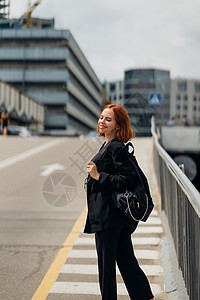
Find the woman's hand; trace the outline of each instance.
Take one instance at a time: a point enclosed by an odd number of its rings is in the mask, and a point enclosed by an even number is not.
[[[89,161],[87,165],[87,173],[90,174],[90,175],[93,179],[98,180],[100,175],[97,170],[97,168],[94,162],[90,161]]]

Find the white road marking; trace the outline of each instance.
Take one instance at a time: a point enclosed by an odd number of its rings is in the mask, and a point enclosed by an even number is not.
[[[151,245],[155,246],[159,245],[161,239],[158,237],[144,237],[136,238],[133,234],[132,241],[134,245]],[[93,246],[95,245],[95,241],[94,237],[78,237],[75,242],[74,245],[79,246]]]
[[[160,244],[161,239],[158,237],[159,238],[155,237],[142,237],[138,238],[134,237],[134,234],[132,240],[132,241],[134,245],[143,245],[156,246]]]
[[[142,233],[154,234],[155,233],[163,233],[163,228],[160,226],[139,226],[134,233],[134,235]]]
[[[71,258],[97,258],[97,255],[96,250],[78,250],[72,249],[69,253],[68,257]],[[159,257],[159,252],[155,250],[137,250],[137,248],[134,252],[136,257],[139,259],[158,259]]]
[[[158,225],[162,224],[161,221],[162,220],[158,217],[149,217],[149,218],[146,222],[142,222],[139,224],[143,226],[154,225]]]
[[[23,160],[41,152],[62,142],[65,141],[62,139],[57,139],[52,141],[46,142],[47,143],[35,147],[31,149],[17,155],[11,157],[0,162],[0,169],[3,169],[12,165]]]
[[[65,274],[75,274],[94,275],[98,275],[98,267],[96,264],[90,265],[72,264],[64,264],[62,268],[61,269],[60,273]],[[157,276],[162,275],[163,271],[162,272],[162,267],[159,265],[140,265],[141,269],[144,271],[147,276]],[[119,274],[120,274],[118,267],[116,269],[116,273]]]
[[[158,216],[158,211],[155,209],[152,211],[150,216]]]
[[[87,295],[85,294],[92,295],[100,295],[99,285],[98,283],[90,282],[57,282],[56,281],[51,289],[50,293],[55,293],[60,294],[58,293],[69,294],[78,294]],[[127,295],[127,291],[125,287],[124,283],[118,283],[117,285],[118,295]],[[162,291],[159,284],[151,284],[152,289],[154,294],[157,295],[161,293]]]
[[[47,165],[42,167],[43,170],[45,170],[41,172],[40,175],[43,176],[47,176],[54,172],[56,170],[65,170],[65,167],[62,165],[55,163],[56,164]]]

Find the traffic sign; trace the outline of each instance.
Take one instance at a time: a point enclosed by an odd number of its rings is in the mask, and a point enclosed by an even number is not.
[[[160,106],[161,104],[161,94],[155,94],[153,93],[149,95],[149,104],[153,106]]]

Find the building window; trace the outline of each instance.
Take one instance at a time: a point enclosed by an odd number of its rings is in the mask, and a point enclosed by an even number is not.
[[[176,100],[180,100],[181,98],[181,97],[178,93],[176,96]]]
[[[134,85],[138,85],[139,83],[139,79],[137,78],[133,78],[132,82]]]
[[[131,99],[133,95],[133,94],[128,93],[126,94],[125,95],[125,99]]]
[[[133,87],[132,84],[126,84],[125,87],[125,89],[131,89]]]
[[[186,81],[182,82],[178,82],[178,90],[181,91],[186,91],[187,89],[187,85]]]
[[[193,106],[193,111],[196,111],[196,106]]]
[[[132,71],[129,71],[125,72],[125,80],[131,79],[132,77]]]
[[[155,82],[154,78],[152,77],[153,78],[149,77],[149,82],[150,84],[154,84]]]
[[[176,109],[179,110],[180,110],[180,105],[176,105]]]
[[[187,95],[184,95],[184,101],[187,101],[188,99]]]
[[[183,110],[187,110],[187,105],[184,105],[183,108]]]
[[[193,98],[194,103],[195,101],[196,103],[197,98],[195,95]]]
[[[115,91],[115,83],[111,83],[110,86],[110,91]]]
[[[200,83],[195,83],[194,88],[195,86],[195,92],[200,92]]]

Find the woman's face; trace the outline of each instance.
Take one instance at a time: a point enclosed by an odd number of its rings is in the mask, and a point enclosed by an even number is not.
[[[99,119],[98,124],[99,133],[103,134],[108,136],[111,135],[115,134],[117,125],[114,114],[113,110],[106,108],[108,109],[104,109],[101,114]]]

